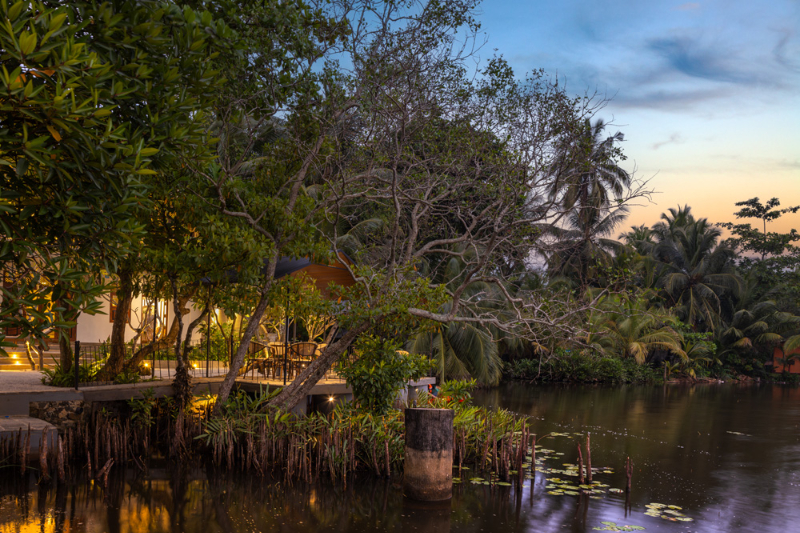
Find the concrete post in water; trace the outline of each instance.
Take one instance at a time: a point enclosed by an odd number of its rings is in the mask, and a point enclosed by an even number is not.
[[[431,501],[449,500],[452,496],[453,438],[453,428],[454,412],[449,409],[410,408],[405,410],[405,437],[404,494],[416,500]]]

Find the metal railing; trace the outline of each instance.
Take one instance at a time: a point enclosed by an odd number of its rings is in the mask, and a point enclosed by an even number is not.
[[[140,361],[134,375],[121,375],[112,381],[99,381],[95,379],[98,372],[103,368],[111,353],[111,346],[107,343],[82,343],[76,340],[74,352],[74,366],[76,388],[139,381],[170,379],[174,377],[177,364],[173,346],[150,350]],[[211,345],[204,340],[192,341],[185,347],[186,363],[193,378],[226,376],[230,368],[230,360],[237,347],[231,343],[214,343],[212,338]],[[268,371],[260,362],[271,359],[267,344],[251,340],[240,374],[251,379],[280,379],[286,371],[288,379],[293,379],[301,369],[302,365],[290,364],[284,369],[281,361],[275,360]],[[338,379],[337,368],[348,361],[352,361],[355,355],[351,346],[325,376],[329,379]],[[126,361],[148,345],[138,346],[126,346]],[[52,358],[55,365],[55,357],[51,355],[44,355]]]

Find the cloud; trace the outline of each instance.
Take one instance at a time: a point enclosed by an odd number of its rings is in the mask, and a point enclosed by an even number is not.
[[[676,132],[671,135],[667,140],[655,143],[651,146],[653,150],[657,150],[663,146],[670,144],[682,144],[685,140],[680,134]]]
[[[646,91],[637,91],[635,89],[630,91],[622,90],[613,98],[614,107],[627,108],[639,108],[655,110],[682,111],[693,111],[700,105],[705,104],[731,95],[730,91],[714,89],[699,89],[695,90],[677,89],[661,89]]]
[[[796,159],[794,160],[782,159],[777,162],[777,166],[783,168],[792,169],[800,169],[800,160]]]
[[[674,7],[673,10],[680,11],[686,11],[699,9],[701,7],[699,3],[689,2],[690,3],[685,3]]]
[[[796,72],[800,72],[800,63],[796,59],[800,51],[796,46],[787,53],[787,49],[793,45],[793,39],[796,33],[792,30],[782,30],[777,43],[773,49],[773,57],[778,64],[789,70]]]
[[[695,39],[688,37],[668,37],[650,40],[647,44],[648,48],[666,61],[668,66],[677,71],[690,77],[713,81],[749,85],[759,82],[757,73],[745,66],[747,62],[743,60],[735,50],[715,48],[710,46],[705,46]]]

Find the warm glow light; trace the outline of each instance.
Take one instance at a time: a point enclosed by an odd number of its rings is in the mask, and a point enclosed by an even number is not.
[[[333,402],[335,401],[335,397],[334,396],[330,396],[328,400],[329,402]]]
[[[15,361],[14,364],[17,365],[21,365],[21,362],[17,361]]]
[[[198,364],[196,363],[194,364],[193,365],[194,368],[198,368]]]
[[[149,363],[144,363],[144,365],[146,368],[149,367]]]
[[[17,354],[11,354],[11,358],[14,359],[18,358],[17,357]]]

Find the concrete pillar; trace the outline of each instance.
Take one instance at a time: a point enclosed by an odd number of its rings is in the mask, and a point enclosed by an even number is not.
[[[405,453],[404,476],[404,494],[410,498],[426,501],[438,501],[447,500],[452,497],[453,433],[454,412],[449,409],[414,408],[405,410]]]

